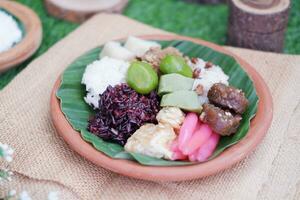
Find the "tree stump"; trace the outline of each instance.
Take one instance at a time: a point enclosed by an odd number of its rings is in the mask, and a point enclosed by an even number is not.
[[[228,1],[226,0],[184,0],[187,2],[195,3],[210,4],[214,4],[225,3]]]
[[[127,6],[128,0],[44,0],[45,6],[49,14],[50,14],[58,18],[67,20],[72,22],[76,22],[80,23],[86,20],[93,15],[100,12],[118,13],[122,13],[123,9]]]
[[[288,17],[290,5],[290,0],[229,0],[230,15],[229,16],[228,38],[227,42],[229,45],[259,50],[277,52],[282,52],[283,48],[284,40],[284,35],[285,31],[288,21]]]

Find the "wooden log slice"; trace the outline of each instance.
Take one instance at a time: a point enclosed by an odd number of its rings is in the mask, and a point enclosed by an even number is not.
[[[238,29],[232,28],[231,28],[228,33],[230,36],[228,39],[228,43],[233,46],[235,46],[252,49],[275,52],[281,52],[283,48],[284,44],[284,30],[277,31],[270,34],[264,34],[252,32],[242,31]]]
[[[68,21],[80,23],[83,22],[89,18],[93,15],[100,12],[117,13],[122,13],[123,9],[127,6],[128,0],[45,0],[45,5],[48,12],[49,13],[54,16],[58,18],[68,20]]]
[[[230,15],[229,16],[228,38],[227,42],[230,45],[268,51],[281,52],[283,48],[284,33],[288,22],[288,17],[290,5],[290,0],[229,0]]]
[[[288,21],[288,14],[289,10],[290,0],[264,0],[267,3],[257,3],[263,0],[261,0],[229,0],[230,12],[230,16],[229,21],[234,25],[239,27],[244,30],[247,30],[252,32],[271,33],[275,31],[281,30],[285,28]],[[272,1],[273,3],[268,2]]]
[[[281,1],[277,0],[240,0],[242,1],[246,4],[250,5],[250,6],[263,9],[266,8],[266,9],[278,4]]]

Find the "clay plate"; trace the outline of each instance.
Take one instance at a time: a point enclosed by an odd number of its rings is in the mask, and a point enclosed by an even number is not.
[[[215,50],[234,57],[241,65],[253,80],[259,99],[258,109],[255,118],[252,119],[249,131],[244,139],[227,149],[217,157],[207,162],[193,165],[183,166],[169,166],[165,167],[161,166],[144,166],[132,161],[117,159],[113,159],[98,151],[90,144],[84,141],[81,137],[79,133],[74,130],[68,122],[60,108],[60,103],[56,96],[56,93],[60,84],[60,77],[55,84],[51,96],[51,115],[53,122],[58,134],[67,142],[69,146],[83,157],[97,165],[117,173],[127,176],[145,180],[164,181],[180,181],[200,178],[214,174],[232,166],[247,156],[261,141],[267,132],[272,120],[273,110],[272,98],[266,84],[260,75],[256,71],[256,70],[242,59],[219,46],[202,40],[179,36],[157,35],[150,35],[146,36],[139,36],[145,39],[162,40],[186,40],[203,45],[207,46]]]
[[[7,51],[0,53],[0,72],[2,72],[21,63],[31,56],[38,48],[40,46],[42,38],[42,28],[41,23],[38,17],[32,10],[27,7],[15,2],[11,1],[0,1],[0,7],[16,17],[24,26],[25,34],[20,42],[13,47]]]

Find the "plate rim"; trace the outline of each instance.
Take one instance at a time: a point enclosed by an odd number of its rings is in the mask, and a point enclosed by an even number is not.
[[[0,72],[3,72],[21,63],[27,59],[34,54],[41,45],[42,37],[42,27],[41,22],[39,18],[35,12],[26,6],[16,2],[10,1],[0,1],[0,8],[4,9],[17,18],[19,19],[24,26],[25,34],[21,41],[14,46],[8,50],[0,53]]]
[[[181,181],[202,178],[219,172],[229,168],[249,155],[261,141],[264,137],[271,124],[273,115],[273,106],[272,97],[268,87],[258,72],[249,64],[245,60],[216,44],[201,40],[184,36],[156,34],[144,35],[137,36],[144,39],[163,40],[184,40],[212,48],[214,50],[233,57],[241,66],[251,78],[255,87],[259,100],[256,115],[251,121],[249,130],[246,136],[236,144],[227,149],[215,158],[206,162],[193,165],[179,166],[145,166],[133,161],[110,158],[103,153],[97,150],[89,143],[83,140],[80,133],[72,128],[60,108],[60,101],[56,96],[56,92],[60,85],[61,77],[58,78],[51,92],[50,107],[51,118],[56,131],[74,151],[93,163],[104,168],[119,174],[139,179],[155,181]]]

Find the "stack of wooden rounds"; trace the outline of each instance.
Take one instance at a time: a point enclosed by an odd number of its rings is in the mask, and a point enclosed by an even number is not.
[[[128,0],[45,0],[45,5],[49,13],[54,16],[58,18],[63,19],[74,22],[78,22],[80,23],[86,20],[93,15],[100,12],[117,13],[121,13],[126,6],[128,2]]]
[[[228,44],[235,46],[260,50],[267,51],[278,52],[282,52],[283,48],[284,40],[284,35],[285,31],[288,21],[288,17],[290,5],[290,0],[229,0],[230,14],[229,18],[228,37]]]

